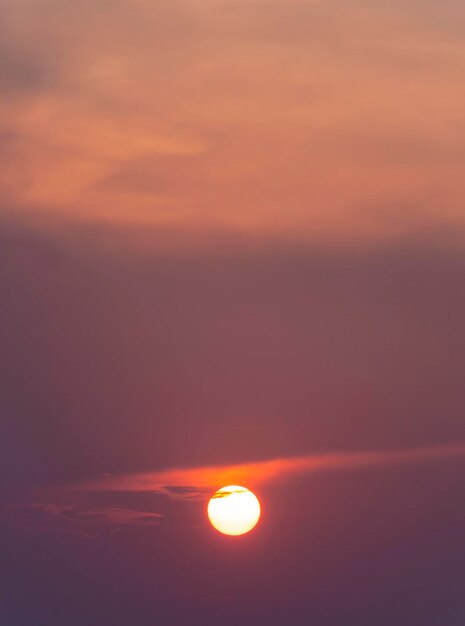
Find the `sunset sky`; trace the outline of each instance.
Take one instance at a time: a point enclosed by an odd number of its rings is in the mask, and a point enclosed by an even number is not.
[[[465,622],[465,117],[465,9],[460,0],[4,0],[0,7],[0,626],[463,626]],[[257,528],[242,537],[222,537],[207,521],[208,497],[226,484],[244,484],[259,497],[263,513]]]

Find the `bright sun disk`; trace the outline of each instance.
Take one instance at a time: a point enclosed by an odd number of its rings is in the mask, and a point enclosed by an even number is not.
[[[260,504],[256,496],[250,491],[244,487],[235,485],[231,485],[222,488],[215,493],[209,501],[207,510],[209,519],[214,528],[224,534],[236,536],[245,534],[253,529],[258,522],[261,513]]]

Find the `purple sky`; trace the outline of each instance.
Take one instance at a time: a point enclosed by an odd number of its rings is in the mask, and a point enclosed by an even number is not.
[[[464,105],[465,23],[462,2],[422,0],[203,0],[137,1],[4,0],[0,25],[0,626],[462,626],[465,622],[465,417]],[[227,482],[240,481],[260,497],[263,517],[254,532],[239,538],[221,537],[207,522],[208,495]]]

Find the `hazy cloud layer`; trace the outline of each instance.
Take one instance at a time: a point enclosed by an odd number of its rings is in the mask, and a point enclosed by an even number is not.
[[[234,464],[247,459],[262,460],[322,453],[334,450],[357,451],[425,447],[463,441],[463,320],[465,315],[464,260],[459,253],[420,243],[395,249],[322,251],[271,246],[255,250],[242,240],[231,241],[223,253],[206,250],[183,256],[158,256],[147,247],[143,254],[122,244],[114,232],[91,233],[69,229],[58,236],[39,235],[29,228],[4,228],[0,248],[0,283],[3,297],[0,313],[2,415],[0,445],[1,482],[13,494],[18,486],[79,482],[103,473],[126,474],[171,467]]]
[[[458,626],[465,623],[464,466],[464,315],[465,15],[462,0],[262,0],[3,0],[0,10],[0,623],[10,626],[177,626],[181,624],[295,626]],[[210,528],[204,506],[211,492],[225,482],[246,482],[261,498],[263,517],[257,531],[233,543]]]
[[[0,134],[8,137],[1,154],[1,184],[10,208],[43,217],[51,212],[63,218],[163,225],[185,233],[194,225],[209,240],[214,226],[264,236],[282,236],[315,242],[392,240],[436,226],[455,234],[463,245],[463,169],[465,158],[463,117],[465,53],[461,4],[450,0],[439,6],[431,2],[255,1],[128,2],[121,0],[103,5],[88,2],[8,0],[3,4],[1,87],[3,92]]]

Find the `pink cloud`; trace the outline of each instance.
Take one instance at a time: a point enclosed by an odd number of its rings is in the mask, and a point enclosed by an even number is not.
[[[264,13],[262,3],[239,0],[233,5],[215,1],[131,3],[122,0],[101,8],[87,0],[64,9],[58,2],[6,1],[2,53],[5,62],[0,84],[6,95],[0,106],[3,149],[0,159],[0,180],[10,208],[29,215],[124,224],[149,224],[166,232],[190,233],[194,227],[209,241],[215,240],[215,227],[264,236],[339,243],[396,239],[436,222],[463,230],[463,162],[465,157],[462,113],[464,65],[461,40],[455,35],[456,6],[433,8],[424,16],[395,3],[372,7],[356,3],[268,2]],[[60,38],[56,31],[55,12],[60,16]],[[172,245],[187,245],[181,236]]]

